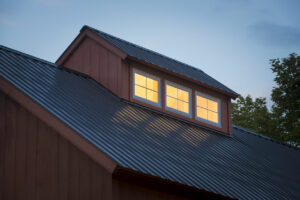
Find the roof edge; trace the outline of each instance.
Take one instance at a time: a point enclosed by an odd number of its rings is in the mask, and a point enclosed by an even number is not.
[[[153,68],[157,68],[162,71],[169,74],[174,75],[175,75],[178,77],[196,84],[200,84],[199,85],[215,92],[222,93],[222,94],[227,96],[233,99],[234,100],[239,96],[241,95],[237,93],[236,94],[230,93],[224,90],[212,86],[200,81],[192,79],[182,74],[177,73],[173,71],[168,70],[157,65],[153,64],[152,63],[143,61],[131,56],[128,56],[127,59],[130,59],[128,60],[143,64],[149,66]]]
[[[14,54],[26,57],[36,61],[47,65],[53,67],[58,67],[58,65],[56,64],[43,59],[33,56],[29,54],[25,53],[22,52],[8,47],[3,45],[0,45],[0,49],[2,49],[9,52],[14,53]]]
[[[91,78],[91,77],[87,75],[71,69],[62,67],[56,64],[46,60],[33,56],[29,54],[24,53],[6,46],[0,45],[0,49],[2,49],[6,51],[26,58],[26,59],[30,59],[36,62],[38,62],[42,64],[44,64],[50,67],[54,67],[67,72],[75,74],[84,78]]]
[[[95,41],[116,55],[124,59],[127,57],[127,54],[120,49],[116,47],[112,44],[93,32],[92,30],[84,26],[85,27],[82,27],[79,33],[75,38],[68,46],[58,58],[55,63],[59,65],[63,66],[66,61],[67,61],[69,57],[77,48],[86,37],[87,37]]]
[[[79,135],[78,133],[61,121],[40,105],[22,92],[2,77],[0,77],[0,91],[1,91],[22,106],[27,110],[37,117],[55,131],[68,141],[87,155],[98,164],[108,171],[111,175],[115,169],[119,164],[116,162],[97,148],[92,144]]]
[[[285,146],[289,148],[295,149],[296,150],[300,150],[300,147],[298,146],[294,146],[290,144],[280,141],[264,135],[259,133],[257,133],[245,128],[232,124],[232,127],[244,133],[250,134],[254,136],[260,137],[261,138],[272,142],[277,144]]]

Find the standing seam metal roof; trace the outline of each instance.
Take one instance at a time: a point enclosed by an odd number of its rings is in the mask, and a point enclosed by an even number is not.
[[[13,85],[71,128],[89,142],[123,167],[176,182],[230,197],[242,199],[300,199],[300,177],[299,173],[300,165],[300,151],[274,142],[268,139],[260,137],[234,125],[232,137],[221,135],[186,122],[175,119],[122,101],[100,85],[94,80],[63,70],[56,65],[5,47],[0,46],[0,76]]]
[[[83,30],[86,28],[92,31],[127,54],[133,57],[146,62],[150,63],[168,70],[185,76],[189,78],[194,80],[199,81],[212,87],[220,89],[229,93],[235,96],[239,96],[240,95],[229,88],[213,78],[201,70],[176,60],[163,55],[135,44],[129,42],[116,37],[88,26],[85,26],[81,29]]]

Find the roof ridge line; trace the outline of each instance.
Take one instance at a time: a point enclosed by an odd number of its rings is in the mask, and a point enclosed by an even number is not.
[[[232,124],[232,127],[237,129],[245,133],[253,135],[261,138],[272,142],[275,143],[291,148],[296,150],[300,150],[300,147],[296,146],[294,146],[290,144],[283,142],[280,141],[275,139],[268,136],[262,135],[264,134],[257,133],[248,129]]]
[[[117,37],[107,33],[94,28],[86,25],[82,28],[82,31],[85,27],[87,28],[105,35],[121,41],[126,43],[132,46],[138,47],[139,48],[145,51],[147,51],[151,53],[153,53],[164,58],[169,59],[173,61],[181,64],[203,73],[205,73],[204,71],[200,69],[190,65],[182,62],[173,58],[170,57],[149,49],[136,44],[130,42]]]
[[[84,78],[90,78],[89,76],[75,71],[74,70],[63,67],[60,66],[56,64],[46,60],[36,57],[26,53],[24,53],[20,51],[10,48],[6,46],[4,46],[0,44],[0,49],[4,49],[3,50],[14,54],[17,55],[24,57],[26,59],[30,59],[36,62],[38,62],[47,65],[51,67],[53,67],[59,70],[68,72],[69,73],[76,74],[74,75],[80,76]]]
[[[25,53],[22,52],[8,47],[0,44],[0,49],[3,49],[4,50],[15,54],[18,55],[29,58],[30,59],[34,60],[38,62],[40,62],[44,64],[51,65],[51,67],[58,67],[58,65],[49,61],[33,56],[29,54]]]

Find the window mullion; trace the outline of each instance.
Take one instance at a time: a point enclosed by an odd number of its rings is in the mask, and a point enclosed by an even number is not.
[[[206,116],[207,114],[206,118],[208,121],[208,99],[206,99],[206,109],[205,107],[206,111]]]
[[[146,98],[148,101],[148,90],[147,92],[148,88],[148,78],[146,76]]]
[[[133,88],[134,86],[133,93],[133,97],[138,100],[147,102],[148,103],[158,106],[160,106],[161,101],[159,97],[160,93],[160,79],[151,75],[135,69],[133,69],[133,79],[134,77],[133,84]],[[144,90],[145,92],[147,94],[144,94]],[[144,81],[139,81],[142,80]]]

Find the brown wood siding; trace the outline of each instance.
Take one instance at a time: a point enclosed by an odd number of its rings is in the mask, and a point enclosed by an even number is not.
[[[231,125],[228,113],[229,113],[228,106],[229,101],[227,96],[200,86],[196,84],[186,80],[170,75],[164,72],[144,65],[136,62],[132,61],[130,65],[130,89],[132,86],[132,72],[133,68],[135,68],[161,78],[161,83],[162,93],[165,94],[164,87],[166,79],[167,80],[178,84],[191,89],[192,91],[192,102],[191,100],[192,106],[192,118],[186,117],[167,110],[165,108],[165,98],[163,94],[162,97],[162,109],[143,102],[133,99],[133,94],[131,89],[130,92],[130,100],[141,105],[172,115],[204,126],[226,133],[231,134]],[[195,91],[204,93],[221,100],[221,119],[222,127],[220,128],[200,121],[195,119]]]
[[[161,200],[173,199],[177,200],[190,199],[212,199],[210,200],[219,199],[229,199],[224,196],[219,195],[215,194],[202,190],[184,185],[164,179],[159,177],[155,177],[150,175],[144,175],[139,172],[121,167],[117,167],[113,175],[112,189],[113,195],[113,200],[126,199],[124,200],[139,199],[143,199],[152,200],[156,199]]]
[[[113,179],[113,200],[129,200],[136,199],[157,200],[165,200],[169,199],[176,200],[182,200],[189,199],[191,198],[186,198],[182,196],[172,194],[172,193],[162,191],[162,190],[153,189],[149,187],[145,187],[145,186],[139,184],[135,184],[131,182],[124,181],[115,179]]]
[[[86,155],[33,115],[7,96],[0,92],[0,189],[0,200],[13,199],[111,199],[111,191],[112,179],[110,174]]]
[[[125,99],[129,100],[129,65],[122,61],[121,57],[120,57],[90,38],[86,37],[67,59],[63,64],[63,66],[72,70],[88,75],[118,96]]]

